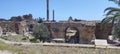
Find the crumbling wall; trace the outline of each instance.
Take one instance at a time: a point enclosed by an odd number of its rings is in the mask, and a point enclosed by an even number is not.
[[[22,32],[26,30],[27,27],[29,29],[30,27],[31,31],[33,27],[31,27],[31,25],[34,26],[35,23],[33,19],[32,14],[30,14],[26,15],[28,14],[21,16],[14,16],[10,18],[12,19],[7,20],[1,19],[0,21],[0,25],[2,29],[3,32],[14,32],[20,34],[24,33]]]
[[[95,39],[95,27],[96,29],[95,25],[88,25],[80,23],[72,22],[64,22],[66,23],[62,22],[48,22],[44,24],[47,25],[48,28],[51,34],[51,37],[54,38],[61,38],[65,39],[65,30],[69,27],[74,27],[78,29],[79,33],[79,42],[82,43],[88,43],[92,40]]]
[[[97,39],[108,39],[108,36],[111,35],[112,27],[110,23],[106,24],[105,23],[105,27],[104,25],[102,28],[100,23],[96,23],[95,35]]]

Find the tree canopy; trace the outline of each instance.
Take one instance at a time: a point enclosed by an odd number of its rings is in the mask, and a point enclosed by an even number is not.
[[[119,5],[120,7],[120,0],[108,0],[111,1]]]
[[[33,29],[33,34],[35,37],[36,38],[41,40],[44,41],[49,38],[49,36],[50,32],[49,32],[47,27],[42,23],[35,25],[35,27]]]
[[[111,23],[113,28],[112,30],[113,30],[112,36],[113,35],[120,38],[120,8],[113,7],[109,7],[107,8],[103,11],[107,14],[105,14],[105,18],[101,21],[101,25],[103,26],[107,23]],[[118,5],[120,5],[120,0],[108,0],[114,2]]]

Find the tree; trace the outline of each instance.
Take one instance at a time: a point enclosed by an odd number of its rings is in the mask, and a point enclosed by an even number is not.
[[[111,21],[113,26],[114,23],[116,19],[117,20],[118,20],[120,15],[120,8],[110,7],[107,8],[103,11],[106,12],[107,10],[106,17],[102,20],[102,24],[106,24],[104,23],[107,22]],[[114,2],[119,5],[120,4],[120,0],[108,0]]]
[[[116,14],[108,16],[107,16],[101,21],[101,25],[104,26],[107,22],[108,24],[108,22],[112,24],[112,26],[113,28],[115,21],[116,23],[119,22],[120,18],[120,13],[116,13]]]
[[[43,22],[43,18],[39,17],[38,22],[38,23],[42,23]]]
[[[111,1],[119,5],[120,7],[120,0],[108,0]]]
[[[42,23],[44,20],[44,18],[38,17],[40,18],[36,18],[35,21],[39,22],[37,23]]]
[[[115,36],[119,34],[120,32],[118,30],[119,25],[114,25],[120,23],[120,8],[110,7],[109,7],[105,9],[104,12],[108,12],[106,14],[106,16],[101,22],[102,27],[103,26],[107,23],[111,23],[112,24],[112,28],[113,32],[112,34]],[[120,5],[120,0],[110,0],[108,1],[112,1],[119,5]],[[114,27],[116,28],[113,28]],[[119,36],[119,38],[120,38],[120,37]]]
[[[50,38],[49,37],[50,32],[49,32],[47,27],[42,23],[37,25],[33,28],[33,34],[35,37],[36,38],[42,40],[40,41],[45,41]]]
[[[117,23],[114,34],[115,37],[120,38],[120,22],[118,23]]]
[[[120,8],[110,7],[109,7],[105,9],[104,12],[108,12],[106,13],[106,17],[102,20],[101,24],[102,22],[102,26],[103,25],[108,22],[111,22],[112,24],[112,28],[114,24],[114,22],[119,22],[120,16]],[[120,0],[108,0],[111,1],[116,2],[119,6],[120,4]]]
[[[120,13],[120,8],[110,7],[109,7],[105,9],[104,12],[108,12],[106,14],[106,16],[113,15],[117,13]]]

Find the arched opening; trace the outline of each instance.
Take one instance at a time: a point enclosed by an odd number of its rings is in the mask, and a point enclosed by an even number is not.
[[[18,35],[19,33],[19,26],[16,22],[15,24],[15,31]]]
[[[67,29],[66,27],[65,34],[65,42],[68,43],[79,43],[79,32],[77,28],[73,27],[68,27]]]
[[[31,25],[33,24],[29,25],[29,31],[33,31],[33,25]]]

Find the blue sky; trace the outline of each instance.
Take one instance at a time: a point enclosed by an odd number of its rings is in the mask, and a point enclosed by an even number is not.
[[[57,21],[62,20],[68,20],[68,17],[71,16],[74,18],[86,20],[101,20],[105,17],[103,15],[105,14],[104,11],[105,8],[110,7],[118,7],[117,5],[112,2],[110,2],[107,0],[50,0],[50,18],[52,21],[52,11],[54,8],[55,12],[55,18]],[[21,16],[25,14],[29,14],[29,13],[33,14],[34,19],[35,18],[42,17],[46,18],[46,0],[0,0],[0,18],[3,18],[8,19],[13,16],[17,16],[21,15]]]

